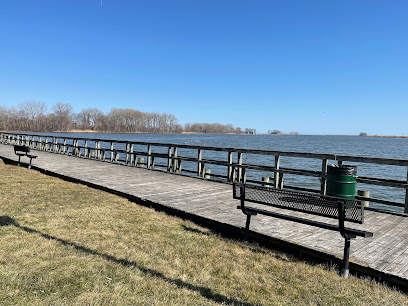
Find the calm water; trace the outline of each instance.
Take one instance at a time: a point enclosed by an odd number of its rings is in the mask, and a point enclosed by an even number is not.
[[[146,134],[116,134],[54,133],[53,135],[63,136],[152,142],[184,144],[225,147],[259,149],[301,152],[338,154],[387,158],[408,159],[408,138],[383,138],[348,136],[318,136],[296,135],[209,135],[187,134],[168,135]],[[357,165],[358,175],[363,176],[381,177],[393,179],[406,180],[407,172],[406,167],[351,163],[345,163]],[[395,201],[402,203],[405,201],[405,191],[396,188],[359,184],[356,189],[370,190],[372,197]],[[321,170],[321,160],[299,158],[281,157],[281,167]],[[317,178],[302,176],[284,175],[285,184],[303,187],[319,189],[320,183]],[[274,165],[274,157],[244,154],[244,163],[250,163],[268,165]],[[226,161],[228,155],[224,152],[204,152],[202,157]],[[255,171],[248,173],[248,177],[259,179],[263,176],[273,176],[273,173]],[[226,168],[208,165],[212,173],[226,174]],[[183,162],[183,169],[196,170],[196,165],[193,163]],[[188,156],[196,156],[196,151],[182,150],[178,154]],[[382,207],[372,202],[371,207]],[[164,152],[157,148],[153,152]],[[392,210],[403,211],[399,207]],[[43,135],[51,135],[50,132]],[[329,164],[335,162],[329,160]]]

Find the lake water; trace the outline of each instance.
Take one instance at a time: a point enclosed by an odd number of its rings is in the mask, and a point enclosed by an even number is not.
[[[233,135],[179,134],[131,134],[67,133],[43,133],[47,135],[122,140],[196,145],[239,148],[272,150],[314,153],[322,153],[387,158],[408,159],[408,138],[385,138],[350,136],[282,135]],[[407,179],[407,167],[357,163],[348,162],[344,164],[357,165],[358,175],[403,180]],[[404,203],[405,199],[405,191],[396,188],[362,184],[358,183],[357,189],[370,190],[372,197]],[[312,159],[285,157],[281,157],[281,167],[315,170],[321,170],[321,161]],[[290,185],[309,188],[319,189],[320,183],[318,179],[312,177],[284,174],[284,183]],[[244,154],[244,163],[250,163],[274,166],[274,157]],[[204,152],[202,157],[227,161],[226,152]],[[273,176],[273,173],[254,171],[248,173],[248,178],[254,178],[259,179],[263,176]],[[212,173],[226,174],[225,167],[219,167],[215,165],[208,165]],[[189,169],[196,170],[196,163],[183,162],[183,169]],[[196,156],[196,151],[185,150],[178,153],[187,156]],[[372,203],[371,206],[381,208],[381,204]],[[398,212],[404,210],[399,208],[391,208]],[[153,152],[161,152],[159,148]],[[335,162],[329,160],[329,164]]]

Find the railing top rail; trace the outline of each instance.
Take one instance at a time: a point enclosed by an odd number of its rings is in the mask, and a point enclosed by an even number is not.
[[[366,163],[382,164],[387,165],[408,166],[408,159],[401,159],[385,158],[361,156],[343,155],[336,154],[314,153],[299,152],[256,149],[249,149],[229,147],[219,147],[196,145],[169,143],[146,142],[142,141],[119,140],[111,139],[98,138],[76,137],[60,135],[49,135],[25,133],[17,132],[19,133],[9,133],[5,132],[1,134],[11,134],[24,136],[53,137],[65,139],[70,139],[94,141],[107,142],[121,143],[125,144],[144,145],[167,147],[173,146],[178,148],[193,149],[197,149],[213,151],[235,152],[240,153],[263,155],[277,155],[281,156],[305,158],[320,159],[325,159],[339,161],[346,161]]]

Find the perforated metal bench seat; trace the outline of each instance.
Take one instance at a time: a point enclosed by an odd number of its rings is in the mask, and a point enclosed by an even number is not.
[[[362,201],[322,195],[301,192],[283,189],[279,189],[239,183],[234,183],[233,188],[233,198],[241,200],[241,204],[237,208],[241,210],[247,216],[244,240],[248,239],[251,216],[259,214],[291,221],[330,230],[337,231],[345,238],[343,265],[340,271],[340,275],[348,276],[349,257],[350,245],[350,239],[358,237],[357,236],[366,238],[373,237],[373,233],[367,231],[345,227],[345,221],[361,224],[364,224],[364,206]],[[331,224],[313,220],[306,217],[298,217],[288,214],[284,214],[262,208],[262,205],[272,207],[310,214],[338,220],[338,225]],[[256,205],[248,206],[245,202],[257,203],[261,205]]]

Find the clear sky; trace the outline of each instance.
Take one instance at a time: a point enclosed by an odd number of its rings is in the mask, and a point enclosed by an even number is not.
[[[196,0],[143,0],[2,0],[0,7],[0,106],[16,106],[27,100],[43,101],[49,108],[57,102],[70,103],[76,112],[86,107],[96,107],[107,113],[112,107],[132,108],[147,112],[166,112],[175,114],[181,124],[189,122],[209,122],[230,123],[243,128],[255,128],[260,132],[276,129],[286,132],[297,131],[302,134],[353,134],[408,135],[408,1],[376,0],[307,1],[275,0],[256,1]]]

